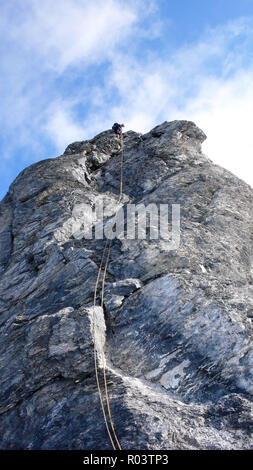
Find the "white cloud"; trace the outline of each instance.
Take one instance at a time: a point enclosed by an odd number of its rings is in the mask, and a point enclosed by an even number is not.
[[[232,78],[226,81],[218,80],[207,80],[203,83],[198,95],[186,107],[185,112],[189,117],[200,125],[207,134],[208,138],[203,145],[204,152],[216,163],[228,169],[241,178],[253,186],[253,164],[252,121],[252,114],[253,92],[252,84],[253,80],[253,69],[246,71],[241,71]]]
[[[70,80],[81,79],[85,87],[86,75],[90,65],[110,60],[116,48],[126,43],[128,38],[131,40],[139,19],[140,9],[143,5],[143,0],[125,2],[124,0],[42,0],[10,0],[1,6],[0,29],[0,46],[2,54],[0,68],[0,87],[1,109],[0,117],[2,152],[3,158],[10,158],[16,149],[25,145],[37,150],[39,141],[48,136],[52,139],[58,148],[59,138],[66,142],[66,135],[71,139],[76,137],[81,128],[78,124],[72,123],[72,106],[83,96],[75,96],[75,87]],[[61,98],[57,81],[69,80],[68,88],[69,98]],[[58,106],[62,102],[62,111]],[[56,110],[53,118],[52,109]],[[45,133],[43,137],[41,130]]]
[[[119,54],[114,57],[112,65],[112,72],[108,86],[116,89],[119,96],[118,104],[110,107],[109,114],[107,108],[107,117],[103,114],[106,107],[106,99],[101,103],[100,116],[102,129],[103,118],[106,125],[116,120],[124,121],[127,125],[126,130],[130,128],[138,131],[145,132],[155,125],[165,120],[186,119],[195,121],[206,133],[208,138],[202,147],[206,154],[215,162],[228,169],[253,186],[252,132],[253,72],[251,65],[247,65],[248,43],[253,37],[253,24],[252,19],[240,20],[209,32],[197,43],[184,48],[176,52],[170,60],[161,60],[157,57],[145,62]],[[233,41],[241,34],[239,46],[233,48]]]
[[[139,9],[141,2],[125,2],[121,0],[42,0],[29,0],[29,2],[23,2],[22,6],[17,6],[17,2],[11,2],[4,7],[4,14],[1,22],[11,40],[18,42],[21,50],[34,54],[34,59],[44,60],[44,65],[62,73],[66,67],[84,60],[90,62],[104,60],[110,56],[116,44],[127,36],[138,20]]]
[[[160,25],[155,16],[157,2],[140,0],[127,2],[119,0],[69,0],[53,1],[25,0],[21,3],[11,0],[2,9],[1,26],[4,41],[8,38],[9,49],[2,62],[3,72],[0,87],[2,110],[1,128],[3,132],[15,132],[15,144],[9,139],[5,147],[6,152],[11,152],[11,146],[29,145],[35,149],[41,138],[49,138],[60,152],[72,141],[88,138],[109,127],[115,121],[125,122],[126,128],[144,132],[165,120],[184,119],[193,120],[207,133],[208,139],[204,145],[205,152],[216,162],[232,171],[253,185],[251,130],[251,114],[253,70],[248,64],[248,53],[253,34],[253,22],[251,18],[238,20],[209,31],[194,44],[190,44],[176,51],[169,58],[160,50],[140,51],[136,45],[139,38],[160,35]],[[100,71],[99,79],[85,91],[86,78],[91,66],[107,63],[107,67]],[[63,96],[58,90],[56,80],[69,80],[68,90]],[[82,118],[76,114],[76,107],[81,101],[86,107],[86,115]],[[72,86],[72,78],[84,81],[83,89]]]
[[[48,119],[46,124],[44,127],[45,131],[50,135],[56,146],[59,151],[65,146],[67,146],[70,142],[75,141],[81,140],[84,130],[81,125],[75,124],[71,114],[71,110],[63,108],[63,103],[54,103],[52,107],[48,110]]]

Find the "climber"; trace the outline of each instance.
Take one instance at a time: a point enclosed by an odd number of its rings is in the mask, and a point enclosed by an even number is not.
[[[126,125],[122,124],[114,123],[112,127],[112,130],[117,134],[121,136],[122,134],[122,128]]]

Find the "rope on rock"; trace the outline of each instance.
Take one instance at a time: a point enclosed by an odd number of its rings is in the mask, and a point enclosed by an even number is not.
[[[94,348],[94,361],[96,380],[99,397],[102,411],[107,432],[111,443],[114,450],[122,450],[121,446],[116,433],[112,418],[110,404],[107,379],[106,375],[105,358],[104,350],[102,342],[103,342],[102,327],[102,317],[100,320],[100,338],[101,348],[102,364],[105,394],[108,419],[106,414],[100,382],[99,383],[97,348],[97,324],[95,308],[96,304],[98,287],[105,255],[107,250],[101,289],[101,299],[100,306],[102,312],[103,306],[105,281],[110,257],[112,242],[112,238],[109,242],[107,239],[103,252],[102,257],[97,276],[94,293],[93,306],[93,326]],[[123,191],[123,174],[124,152],[124,147],[123,136],[121,133],[121,152],[120,175],[120,185],[119,198],[116,204],[119,204],[121,200]],[[116,222],[117,211],[116,210],[112,226],[112,230]]]
[[[102,393],[100,385],[98,372],[97,357],[97,346],[96,331],[97,327],[96,314],[96,302],[98,285],[102,268],[103,260],[105,253],[106,246],[105,244],[104,250],[99,268],[94,292],[93,313],[93,331],[94,353],[94,364],[96,380],[99,397],[104,420],[108,435],[112,445],[113,449],[116,450],[112,436],[109,427],[104,406]]]

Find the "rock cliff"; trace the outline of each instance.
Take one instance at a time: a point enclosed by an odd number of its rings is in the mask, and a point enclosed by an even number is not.
[[[95,379],[93,349],[94,339],[94,312],[99,319],[105,356],[112,417],[122,449],[252,449],[253,350],[252,345],[253,292],[253,220],[252,215],[253,189],[227,171],[211,162],[200,150],[206,135],[193,123],[188,121],[164,122],[144,135],[131,131],[124,133],[123,197],[121,207],[133,204],[180,205],[180,244],[175,249],[162,237],[141,239],[115,238],[112,242],[103,306],[93,310],[93,293],[99,266],[106,240],[75,236],[76,227],[89,224],[89,213],[78,209],[104,202],[104,225],[111,219],[117,207],[120,181],[121,141],[112,131],[105,131],[90,140],[71,144],[60,157],[41,161],[24,170],[12,184],[0,207],[0,343],[1,353],[0,440],[2,449],[111,449],[103,418]],[[100,370],[101,387],[104,394],[102,371]]]

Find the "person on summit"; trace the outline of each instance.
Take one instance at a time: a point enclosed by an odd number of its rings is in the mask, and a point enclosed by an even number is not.
[[[122,134],[122,128],[126,126],[123,124],[114,123],[112,127],[112,130],[117,134],[121,136]]]

